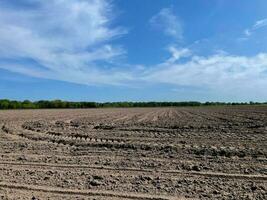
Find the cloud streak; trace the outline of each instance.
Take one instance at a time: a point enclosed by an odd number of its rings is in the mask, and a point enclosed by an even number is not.
[[[170,84],[178,86],[188,86],[192,87],[205,88],[205,90],[215,92],[215,93],[219,91],[225,95],[230,94],[246,93],[250,95],[261,95],[267,98],[267,95],[263,93],[264,89],[267,85],[267,53],[260,53],[251,57],[228,55],[226,53],[222,54],[216,54],[205,57],[194,55],[191,58],[184,62],[180,62],[176,58],[175,50],[170,59],[158,65],[147,72],[143,79],[149,82]],[[173,59],[177,61],[170,64],[169,60]]]
[[[267,26],[267,18],[265,19],[264,19],[256,21],[256,22],[253,27],[254,30],[257,29],[261,28],[265,26]]]
[[[224,54],[216,54],[206,57],[196,56],[192,56],[188,61],[181,63],[175,63],[171,64],[167,62],[162,63],[155,68],[151,71],[149,76],[151,81],[159,81],[181,85],[193,85],[213,87],[217,87],[220,85],[224,85],[229,83],[233,84],[233,81],[248,81],[247,83],[250,84],[252,83],[247,80],[254,80],[254,78],[258,80],[264,80],[267,84],[267,79],[266,75],[267,69],[267,54],[262,53],[255,56],[250,57],[240,56],[236,56]]]
[[[256,21],[254,25],[252,27],[245,30],[244,33],[246,36],[250,36],[252,33],[258,29],[260,29],[267,26],[267,18],[264,19]]]
[[[37,1],[25,0],[24,3],[27,3],[27,9],[22,9],[8,0],[3,0],[0,5],[0,59],[4,60],[9,62],[3,63],[0,67],[15,71],[29,75],[37,75],[41,77],[67,81],[86,84],[104,83],[111,84],[120,82],[115,78],[122,73],[111,70],[102,69],[102,65],[110,65],[111,61],[124,54],[125,50],[121,47],[108,44],[112,40],[126,32],[121,28],[110,28],[110,24],[113,17],[111,4],[104,0],[78,0],[74,1],[66,0]],[[34,65],[26,62],[29,59],[34,61]],[[16,61],[25,59],[24,65]],[[109,77],[112,72],[114,77],[111,81]]]

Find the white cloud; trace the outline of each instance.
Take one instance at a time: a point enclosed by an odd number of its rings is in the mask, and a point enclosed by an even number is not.
[[[159,30],[162,30],[166,35],[170,36],[179,41],[183,39],[183,30],[181,22],[176,15],[175,16],[171,8],[163,8],[161,11],[150,19],[150,23],[151,25]]]
[[[187,61],[180,63],[171,63],[167,61],[145,72],[143,80],[156,83],[165,83],[180,86],[185,86],[205,88],[206,90],[210,90],[216,92],[220,91],[222,93],[228,94],[232,93],[238,95],[238,93],[246,93],[252,95],[263,92],[267,86],[267,54],[263,53],[250,57],[229,55],[225,53],[223,54],[219,53],[207,57],[193,56]],[[267,97],[266,93],[264,97]]]
[[[171,55],[171,59],[170,57],[167,62],[169,63],[173,63],[183,57],[187,57],[191,55],[191,51],[190,50],[186,48],[178,49],[174,46],[170,46],[168,49],[172,56]]]
[[[244,34],[248,37],[255,31],[258,29],[260,29],[267,26],[267,18],[265,19],[264,19],[256,21],[252,27],[244,30]]]
[[[260,53],[251,57],[230,55],[225,52],[220,52],[204,57],[193,55],[191,48],[177,48],[175,44],[168,47],[171,57],[164,62],[154,66],[146,66],[142,64],[135,66],[123,63],[124,69],[115,61],[126,52],[123,47],[110,45],[110,41],[126,32],[120,28],[111,28],[112,17],[112,5],[106,0],[53,0],[49,1],[37,0],[24,0],[29,4],[35,4],[25,10],[9,5],[12,1],[2,0],[0,7],[0,68],[36,77],[54,79],[83,84],[125,84],[132,86],[145,83],[154,84],[166,83],[176,86],[186,86],[210,90],[216,92],[220,92],[226,95],[241,92],[251,95],[255,95],[261,92],[262,97],[267,98],[266,88],[267,84],[267,53]],[[173,14],[171,9],[163,8],[158,14],[151,18],[150,23],[154,26],[163,30],[165,34],[174,38],[176,43],[183,39],[183,32],[180,20]],[[250,35],[252,31],[262,27],[266,25],[266,20],[259,20],[252,28],[247,30],[245,34]]]
[[[248,29],[247,28],[244,32],[244,33],[246,36],[250,36],[251,35],[251,31]]]
[[[256,21],[256,22],[253,27],[254,30],[257,29],[261,28],[265,26],[267,26],[267,18],[265,19],[264,19]]]
[[[103,69],[97,62],[105,62],[110,63],[112,60],[125,53],[123,48],[114,46],[108,44],[110,40],[125,33],[125,30],[118,28],[110,28],[110,24],[113,17],[112,8],[108,1],[102,0],[56,0],[46,1],[38,0],[34,1],[30,0],[23,1],[28,4],[27,9],[22,9],[11,1],[5,0],[0,5],[0,59],[9,59],[9,63],[0,66],[11,71],[23,73],[29,75],[33,75],[60,80],[86,84],[103,83],[115,84],[119,82],[121,72]],[[33,60],[39,67],[26,63],[16,63],[18,59]]]

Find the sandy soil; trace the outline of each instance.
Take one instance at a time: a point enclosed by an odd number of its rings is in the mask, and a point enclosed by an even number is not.
[[[99,200],[138,199],[142,200],[171,199],[267,199],[267,107],[261,106],[239,106],[235,107],[175,108],[150,108],[59,110],[32,110],[0,111],[0,199],[26,199],[30,200],[45,199],[94,199]]]

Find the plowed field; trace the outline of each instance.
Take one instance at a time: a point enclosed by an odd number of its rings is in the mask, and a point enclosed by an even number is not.
[[[267,107],[261,106],[234,106],[228,107],[170,108],[146,108],[53,110],[28,110],[0,111],[0,199],[26,199],[30,200],[57,199],[94,199],[99,200],[138,199],[142,200],[175,199],[267,199]]]

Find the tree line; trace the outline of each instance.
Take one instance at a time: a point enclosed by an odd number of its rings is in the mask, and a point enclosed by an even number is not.
[[[255,102],[245,102],[241,103],[235,102],[230,103],[226,102],[206,102],[204,103],[196,101],[174,102],[107,102],[103,103],[93,102],[74,102],[68,101],[56,100],[46,101],[48,100],[34,101],[25,100],[23,101],[17,101],[5,99],[0,99],[0,109],[34,109],[57,108],[108,108],[116,107],[114,108],[121,107],[171,107],[194,106],[206,106],[229,105],[261,105],[266,104],[267,106],[267,102],[263,103]]]

